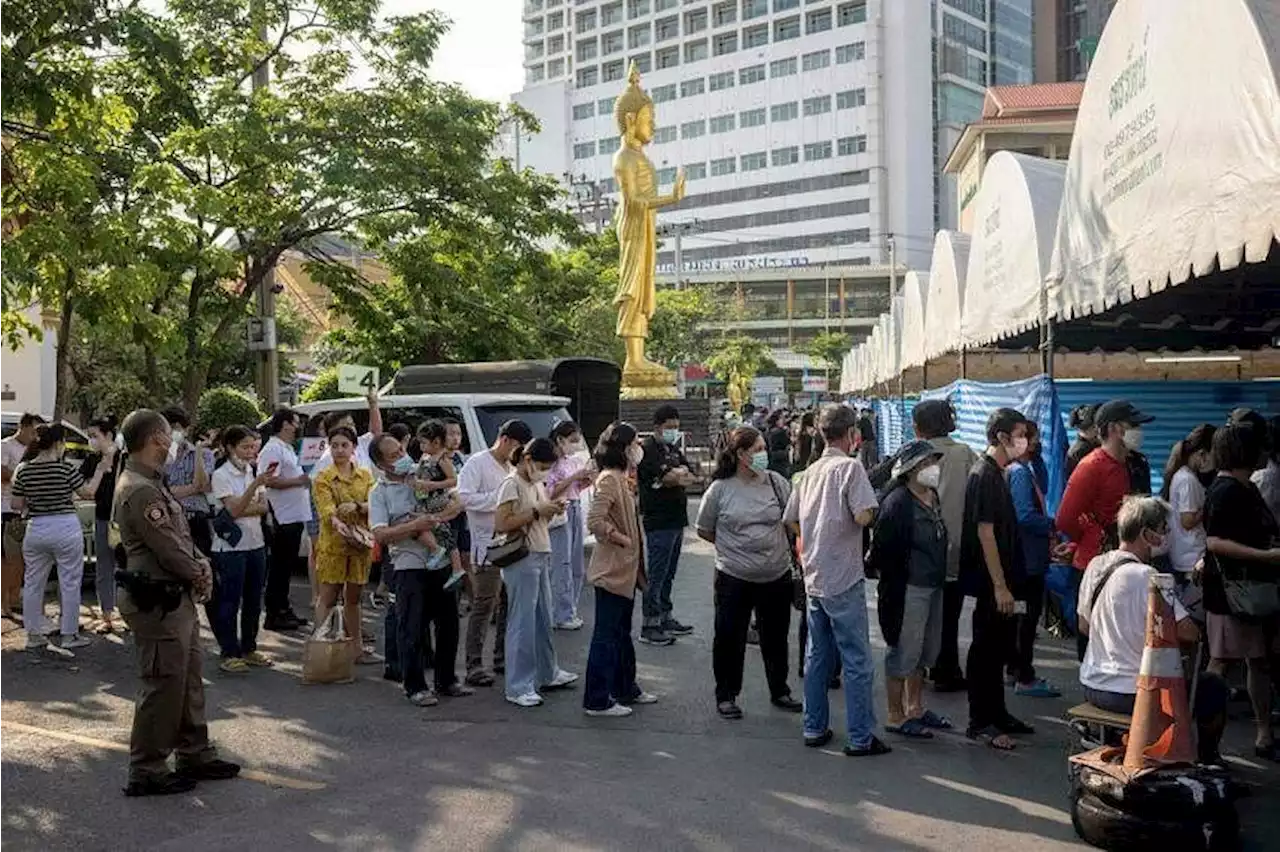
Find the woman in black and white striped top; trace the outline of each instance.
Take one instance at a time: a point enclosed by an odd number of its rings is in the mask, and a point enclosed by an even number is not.
[[[38,426],[35,439],[14,474],[12,482],[13,508],[30,518],[23,542],[25,569],[23,596],[24,618],[28,650],[50,647],[45,635],[44,590],[50,572],[56,563],[60,587],[62,651],[69,654],[71,649],[89,644],[88,640],[79,635],[79,614],[84,557],[84,539],[75,504],[76,497],[91,499],[103,477],[110,469],[109,463],[101,461],[87,483],[78,466],[63,459],[66,432],[60,424]]]

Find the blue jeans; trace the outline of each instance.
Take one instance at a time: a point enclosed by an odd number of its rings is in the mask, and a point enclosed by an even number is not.
[[[255,651],[266,571],[266,552],[265,547],[247,551],[215,552],[212,556],[218,584],[212,606],[212,628],[224,658],[238,658]],[[240,629],[237,634],[237,615]]]
[[[828,685],[837,662],[841,663],[844,673],[848,743],[856,749],[870,746],[876,721],[873,706],[874,662],[871,654],[865,582],[861,580],[837,596],[808,598],[808,621],[809,629],[804,682],[804,736],[811,737],[821,736],[829,727]]]
[[[679,528],[647,531],[645,535],[648,554],[647,586],[643,598],[643,623],[645,627],[659,627],[672,617],[671,591],[681,552],[684,529]]]
[[[596,606],[593,633],[590,645],[585,681],[584,708],[590,710],[604,710],[617,702],[629,704],[642,693],[636,682],[636,659],[631,633],[635,598],[620,596],[597,587],[595,591]]]
[[[505,693],[510,699],[537,692],[539,687],[553,680],[559,668],[552,637],[551,596],[549,580],[551,553],[532,552],[522,560],[501,570],[508,597],[508,610],[505,639]]]
[[[563,624],[577,616],[577,610],[585,580],[585,571],[583,523],[580,501],[574,500],[567,503],[567,523],[550,530],[552,548],[551,585],[553,600],[553,619],[555,624]]]

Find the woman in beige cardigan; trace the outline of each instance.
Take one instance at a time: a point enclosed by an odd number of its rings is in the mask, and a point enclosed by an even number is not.
[[[588,527],[596,540],[588,570],[587,582],[595,588],[595,619],[587,667],[584,706],[587,716],[622,717],[632,714],[632,705],[655,703],[657,697],[640,689],[636,682],[635,652],[631,632],[635,593],[645,585],[643,541],[630,474],[643,454],[635,427],[622,421],[610,425],[600,437],[594,458],[599,472],[588,517]]]

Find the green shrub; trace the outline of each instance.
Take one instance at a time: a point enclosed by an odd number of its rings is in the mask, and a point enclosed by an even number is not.
[[[350,395],[341,393],[338,389],[338,366],[329,366],[317,373],[311,383],[299,394],[299,401],[305,403],[344,398]]]
[[[265,418],[254,397],[237,388],[226,386],[208,388],[199,399],[196,418],[201,430],[220,430],[233,425],[243,425],[254,427]]]

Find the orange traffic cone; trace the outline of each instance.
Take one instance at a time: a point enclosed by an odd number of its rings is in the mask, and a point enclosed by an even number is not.
[[[1192,725],[1180,650],[1176,636],[1175,614],[1164,593],[1174,589],[1173,577],[1156,573],[1150,581],[1145,647],[1137,684],[1137,691],[1123,766],[1130,770],[1138,770],[1154,764],[1192,763],[1196,757],[1191,735]]]

